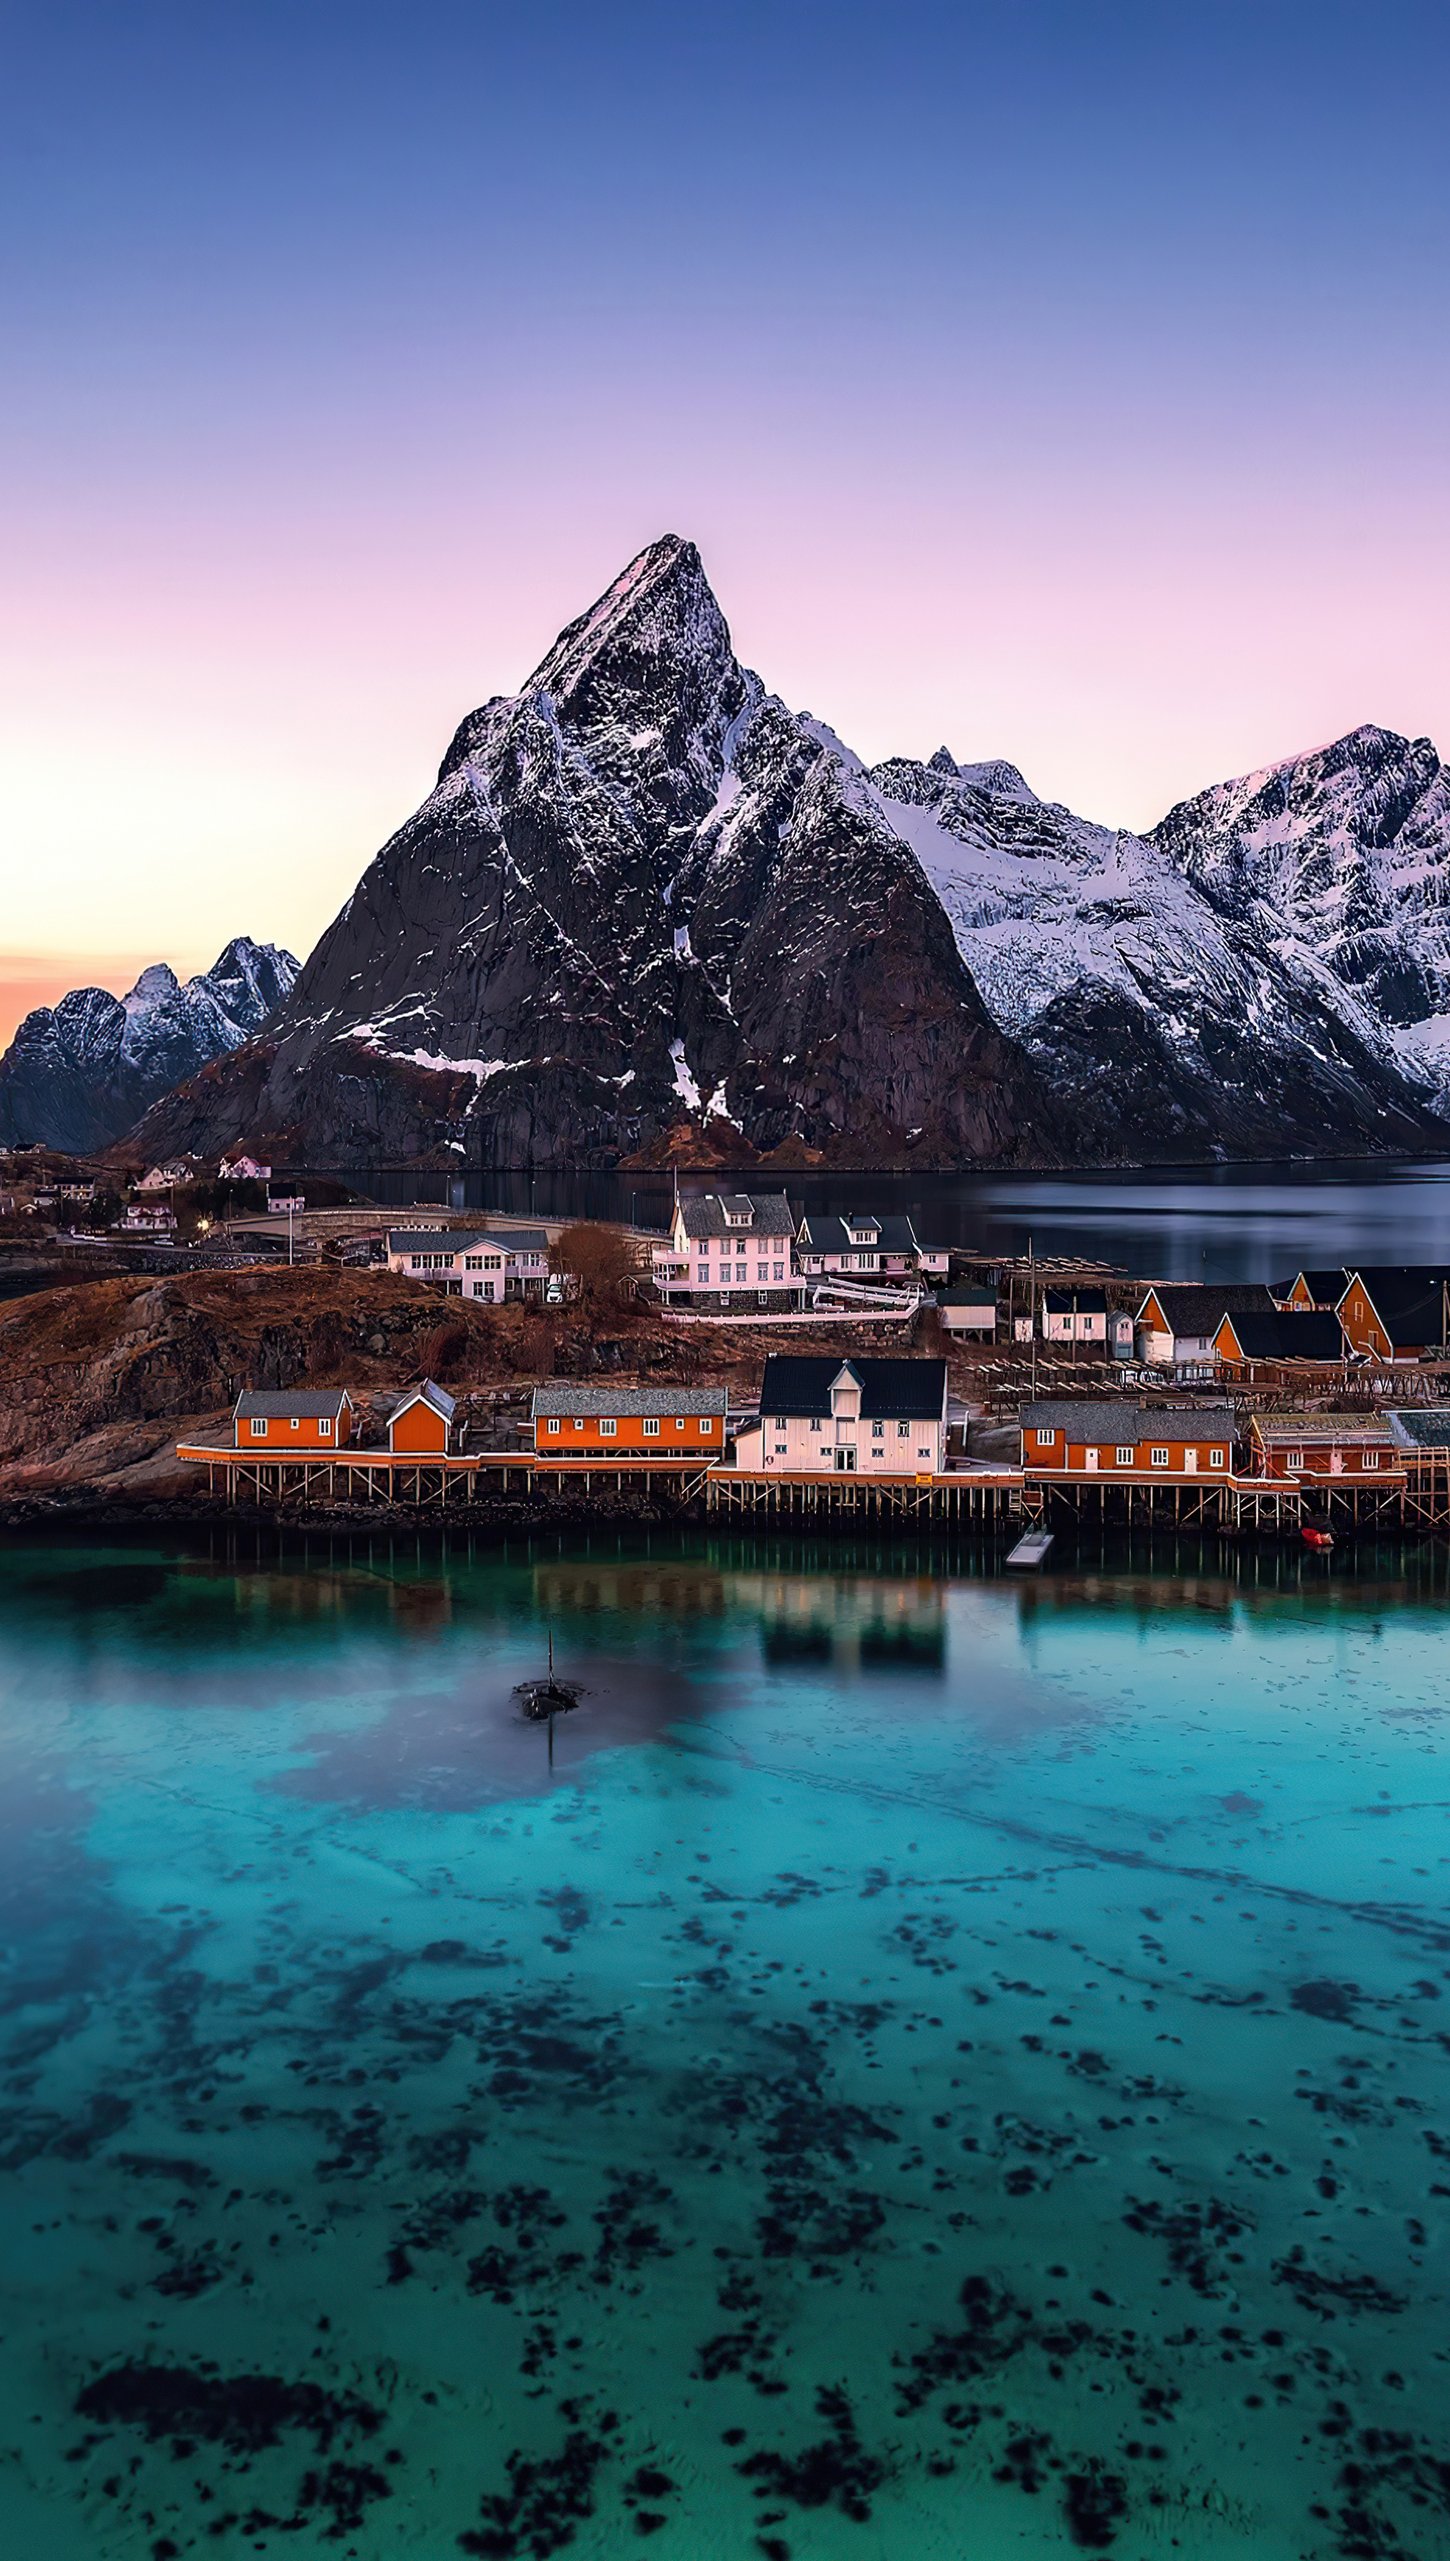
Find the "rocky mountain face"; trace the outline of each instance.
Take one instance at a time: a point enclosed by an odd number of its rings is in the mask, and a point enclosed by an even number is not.
[[[1423,1077],[1450,1104],[1450,774],[1431,743],[1367,726],[1326,747],[1205,792],[1177,806],[1153,832],[1155,842],[1221,915],[1266,941],[1303,977],[1326,972],[1363,1007],[1371,1028],[1409,1075]]]
[[[239,1138],[314,1164],[356,1165],[432,1152],[482,1166],[645,1157],[685,1133],[714,1158],[949,1166],[1412,1149],[1445,1141],[1432,1090],[1373,996],[1324,962],[1312,932],[1283,932],[1201,880],[1172,820],[1148,839],[1105,830],[1040,801],[1009,765],[893,760],[869,769],[819,722],[791,711],[739,663],[694,546],[671,538],[652,545],[559,640],[518,696],[493,699],[461,723],[429,798],[375,859],[266,1032],[159,1104],[137,1134],[148,1153],[213,1152]]]
[[[75,990],[26,1016],[0,1063],[0,1142],[39,1141],[77,1154],[98,1151],[123,1135],[154,1100],[216,1058],[237,1049],[260,1028],[292,988],[300,966],[290,953],[243,937],[230,942],[212,969],[182,984],[166,964],[151,965],[122,1000],[95,986]]]

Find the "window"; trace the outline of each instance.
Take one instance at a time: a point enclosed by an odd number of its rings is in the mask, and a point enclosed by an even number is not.
[[[785,1279],[784,1264],[778,1263],[773,1266],[773,1277],[775,1282],[780,1283]]]
[[[918,1446],[917,1455],[919,1459],[928,1459],[932,1454],[929,1446]]]
[[[252,1417],[250,1423],[250,1433],[253,1438],[266,1438],[267,1424],[265,1417]]]
[[[293,1432],[297,1432],[300,1427],[300,1418],[294,1415],[290,1420],[290,1427]]]
[[[783,1417],[775,1417],[773,1424],[774,1430],[778,1433],[784,1433],[787,1428],[787,1419]]]
[[[331,1418],[320,1418],[318,1428],[320,1438],[332,1437],[333,1426]]]
[[[610,1437],[617,1436],[617,1421],[613,1418],[601,1418],[599,1422],[599,1432],[602,1437]]]
[[[699,1425],[699,1431],[702,1436],[713,1436],[713,1421],[709,1418],[701,1418]]]
[[[872,1426],[872,1439],[883,1439],[885,1435],[884,1425],[883,1421],[875,1421]]]
[[[820,1434],[824,1428],[823,1421],[819,1418],[813,1418],[811,1424],[811,1429],[813,1433]]]
[[[1167,1447],[1161,1446],[1150,1447],[1150,1463],[1156,1467],[1166,1467],[1169,1462],[1169,1451]]]
[[[476,1254],[465,1255],[465,1270],[474,1271],[483,1268],[483,1258]]]
[[[677,1432],[683,1432],[686,1428],[686,1421],[684,1417],[677,1416],[674,1423],[674,1427]]]
[[[697,1278],[699,1283],[705,1284],[709,1283],[710,1271],[708,1264],[702,1264],[698,1267]]]
[[[1294,1472],[1302,1471],[1304,1464],[1304,1455],[1302,1450],[1287,1450],[1284,1457],[1284,1464],[1287,1471]]]
[[[909,1439],[911,1427],[909,1421],[899,1420],[896,1427],[897,1439]]]
[[[774,1444],[775,1454],[780,1455],[785,1455],[787,1451],[787,1445],[785,1441],[778,1441]]]
[[[581,1433],[586,1429],[583,1417],[574,1419],[574,1429],[577,1433]]]
[[[1380,1462],[1380,1456],[1377,1451],[1365,1450],[1361,1454],[1361,1468],[1365,1471],[1379,1470]]]
[[[1225,1454],[1223,1449],[1219,1447],[1211,1447],[1208,1454],[1209,1467],[1220,1467],[1224,1465]]]
[[[1052,1445],[1056,1436],[1055,1431],[1050,1428],[1040,1428],[1035,1430],[1034,1438],[1039,1447]]]
[[[561,1427],[559,1417],[550,1417],[547,1422],[547,1432],[554,1435],[559,1434]]]
[[[1135,1445],[1118,1445],[1115,1451],[1116,1463],[1123,1466],[1129,1466],[1133,1464],[1135,1453]]]
[[[658,1418],[644,1418],[642,1425],[643,1437],[654,1438],[660,1437],[660,1423]]]

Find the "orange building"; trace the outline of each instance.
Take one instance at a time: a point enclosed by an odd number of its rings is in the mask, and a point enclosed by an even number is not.
[[[1445,1350],[1450,1330],[1450,1276],[1436,1267],[1365,1268],[1355,1269],[1336,1312],[1351,1347],[1381,1360],[1419,1358],[1424,1352]]]
[[[356,1416],[347,1390],[243,1391],[233,1409],[235,1447],[281,1456],[293,1452],[330,1452],[349,1441]]]
[[[423,1458],[447,1456],[452,1442],[456,1400],[434,1382],[426,1379],[400,1399],[387,1419],[388,1446],[392,1454]]]
[[[1339,1414],[1318,1411],[1310,1413],[1266,1412],[1253,1417],[1248,1432],[1254,1473],[1267,1478],[1296,1481],[1311,1480],[1403,1482],[1406,1457],[1387,1416],[1361,1413]]]
[[[1122,1478],[1137,1476],[1174,1481],[1192,1477],[1225,1478],[1231,1473],[1235,1432],[1233,1413],[1226,1406],[1157,1411],[1115,1401],[1064,1398],[1028,1403],[1021,1408],[1022,1464],[1027,1475]]]
[[[724,1451],[727,1396],[723,1386],[700,1389],[599,1387],[557,1382],[535,1389],[532,1407],[534,1447],[539,1459],[719,1457]]]

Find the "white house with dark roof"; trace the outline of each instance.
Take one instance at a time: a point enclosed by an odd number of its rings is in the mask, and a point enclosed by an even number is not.
[[[737,1443],[737,1467],[744,1472],[858,1474],[875,1477],[940,1473],[945,1462],[948,1374],[945,1360],[907,1357],[772,1355],[765,1363],[761,1391],[759,1435],[742,1433]]]
[[[504,1230],[498,1233],[478,1230],[409,1228],[390,1230],[387,1240],[388,1270],[429,1282],[449,1294],[491,1303],[528,1297],[542,1297],[548,1277],[548,1233],[542,1228]]]
[[[882,1278],[945,1279],[949,1268],[949,1251],[944,1247],[927,1247],[920,1242],[911,1217],[901,1214],[854,1211],[845,1213],[805,1212],[796,1229],[796,1251],[801,1273],[808,1278],[832,1274],[872,1281]]]
[[[785,1194],[761,1195],[730,1193],[679,1196],[674,1204],[669,1236],[654,1249],[652,1276],[665,1302],[738,1314],[787,1309],[800,1298],[800,1278],[795,1251],[795,1221]]]

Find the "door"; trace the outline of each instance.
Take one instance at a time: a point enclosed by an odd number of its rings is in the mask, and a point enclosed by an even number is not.
[[[1185,1450],[1184,1459],[1184,1473],[1196,1473],[1198,1466],[1198,1454],[1196,1449],[1190,1447]]]
[[[835,1472],[854,1472],[856,1468],[856,1451],[854,1446],[838,1446],[834,1452]]]
[[[1099,1465],[1099,1450],[1095,1447],[1088,1447],[1085,1453],[1085,1467],[1088,1472],[1097,1472]]]

